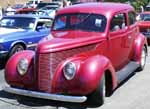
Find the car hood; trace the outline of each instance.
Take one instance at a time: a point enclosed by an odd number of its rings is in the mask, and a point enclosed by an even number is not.
[[[50,38],[46,38],[49,40],[40,41],[38,44],[37,48],[37,52],[42,53],[54,52],[63,50],[70,49],[74,48],[88,45],[100,42],[100,41],[107,40],[106,35],[107,34],[98,33],[94,32],[96,33],[88,32],[90,33],[86,32],[76,32],[78,33],[71,32],[65,33],[67,32],[53,33],[52,31],[52,34],[48,36]]]
[[[23,29],[16,29],[4,28],[0,28],[0,35],[3,35],[16,32],[23,31],[25,30]]]
[[[9,40],[13,39],[11,38],[16,39],[16,37],[21,35],[25,35],[25,32],[27,32],[27,30],[21,29],[16,29],[4,28],[0,28],[0,39],[3,40],[1,39],[5,40]]]

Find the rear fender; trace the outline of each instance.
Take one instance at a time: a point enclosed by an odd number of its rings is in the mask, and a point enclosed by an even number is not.
[[[134,43],[134,55],[133,59],[134,57],[133,61],[134,60],[139,63],[140,63],[141,55],[142,48],[145,46],[147,53],[148,56],[147,42],[146,38],[143,34],[139,34],[136,38],[136,39]]]

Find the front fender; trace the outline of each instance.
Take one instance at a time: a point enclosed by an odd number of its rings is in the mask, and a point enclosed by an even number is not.
[[[146,38],[143,34],[139,34],[136,38],[136,39],[134,43],[134,60],[139,63],[140,63],[141,56],[141,52],[144,45],[146,48],[147,53],[148,53],[147,49],[148,51],[147,46],[147,42]]]
[[[34,51],[31,51],[27,50],[25,51],[19,52],[15,54],[8,60],[6,65],[5,68],[5,78],[8,84],[15,87],[23,87],[27,86],[28,87],[32,87],[35,81],[34,78],[35,80],[34,76],[33,71],[34,73],[33,69],[34,71],[33,67],[33,63],[34,55],[35,55]],[[17,72],[17,67],[18,61],[22,58],[26,58],[28,60],[29,64],[28,70],[26,74],[23,76],[19,75],[18,70]]]
[[[63,74],[63,63],[59,70],[57,70],[56,75],[54,77],[53,84],[53,88],[52,88],[54,93],[66,92],[70,94],[85,95],[89,94],[94,91],[97,87],[99,83],[99,82],[106,70],[109,70],[111,73],[113,81],[113,86],[116,87],[117,80],[115,76],[115,72],[113,67],[112,66],[110,62],[106,57],[97,55],[98,56],[94,56],[87,58],[78,58],[70,59],[70,61],[75,63],[77,68],[77,71],[75,77],[71,80],[66,80]]]
[[[88,93],[88,94],[94,91],[95,89],[96,91],[97,86],[98,86],[101,79],[102,79],[103,75],[105,75],[106,71],[109,70],[111,74],[112,78],[112,84],[113,89],[116,87],[117,83],[117,79],[115,73],[115,71],[110,61],[107,57],[100,55],[96,55],[98,56],[94,56],[86,60],[85,61],[85,62],[81,64],[81,67],[79,73],[80,71],[80,78],[81,76],[83,80],[81,81],[84,81],[85,84],[83,84],[84,90],[85,91],[89,92]]]
[[[27,48],[26,44],[27,46],[26,42],[25,42],[22,40],[19,40],[12,42],[9,49],[10,51],[12,48],[13,47],[17,44],[21,43],[21,44],[25,45],[25,48]]]

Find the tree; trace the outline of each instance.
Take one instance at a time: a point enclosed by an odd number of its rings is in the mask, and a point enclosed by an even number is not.
[[[150,2],[150,0],[107,0],[105,1],[112,2],[116,2],[125,3],[129,3],[138,11],[142,5],[145,9],[146,7]]]

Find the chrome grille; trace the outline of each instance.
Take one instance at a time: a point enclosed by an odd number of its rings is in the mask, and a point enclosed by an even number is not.
[[[86,46],[78,48],[71,49],[63,51],[55,52],[55,53],[39,54],[39,58],[37,59],[39,59],[38,63],[39,61],[38,68],[39,68],[38,71],[38,76],[39,84],[38,82],[39,87],[39,90],[47,92],[51,92],[51,82],[56,69],[57,69],[58,64],[68,58],[83,52],[86,53],[84,52],[89,52],[91,50],[96,46],[94,45],[89,45],[87,46]]]

